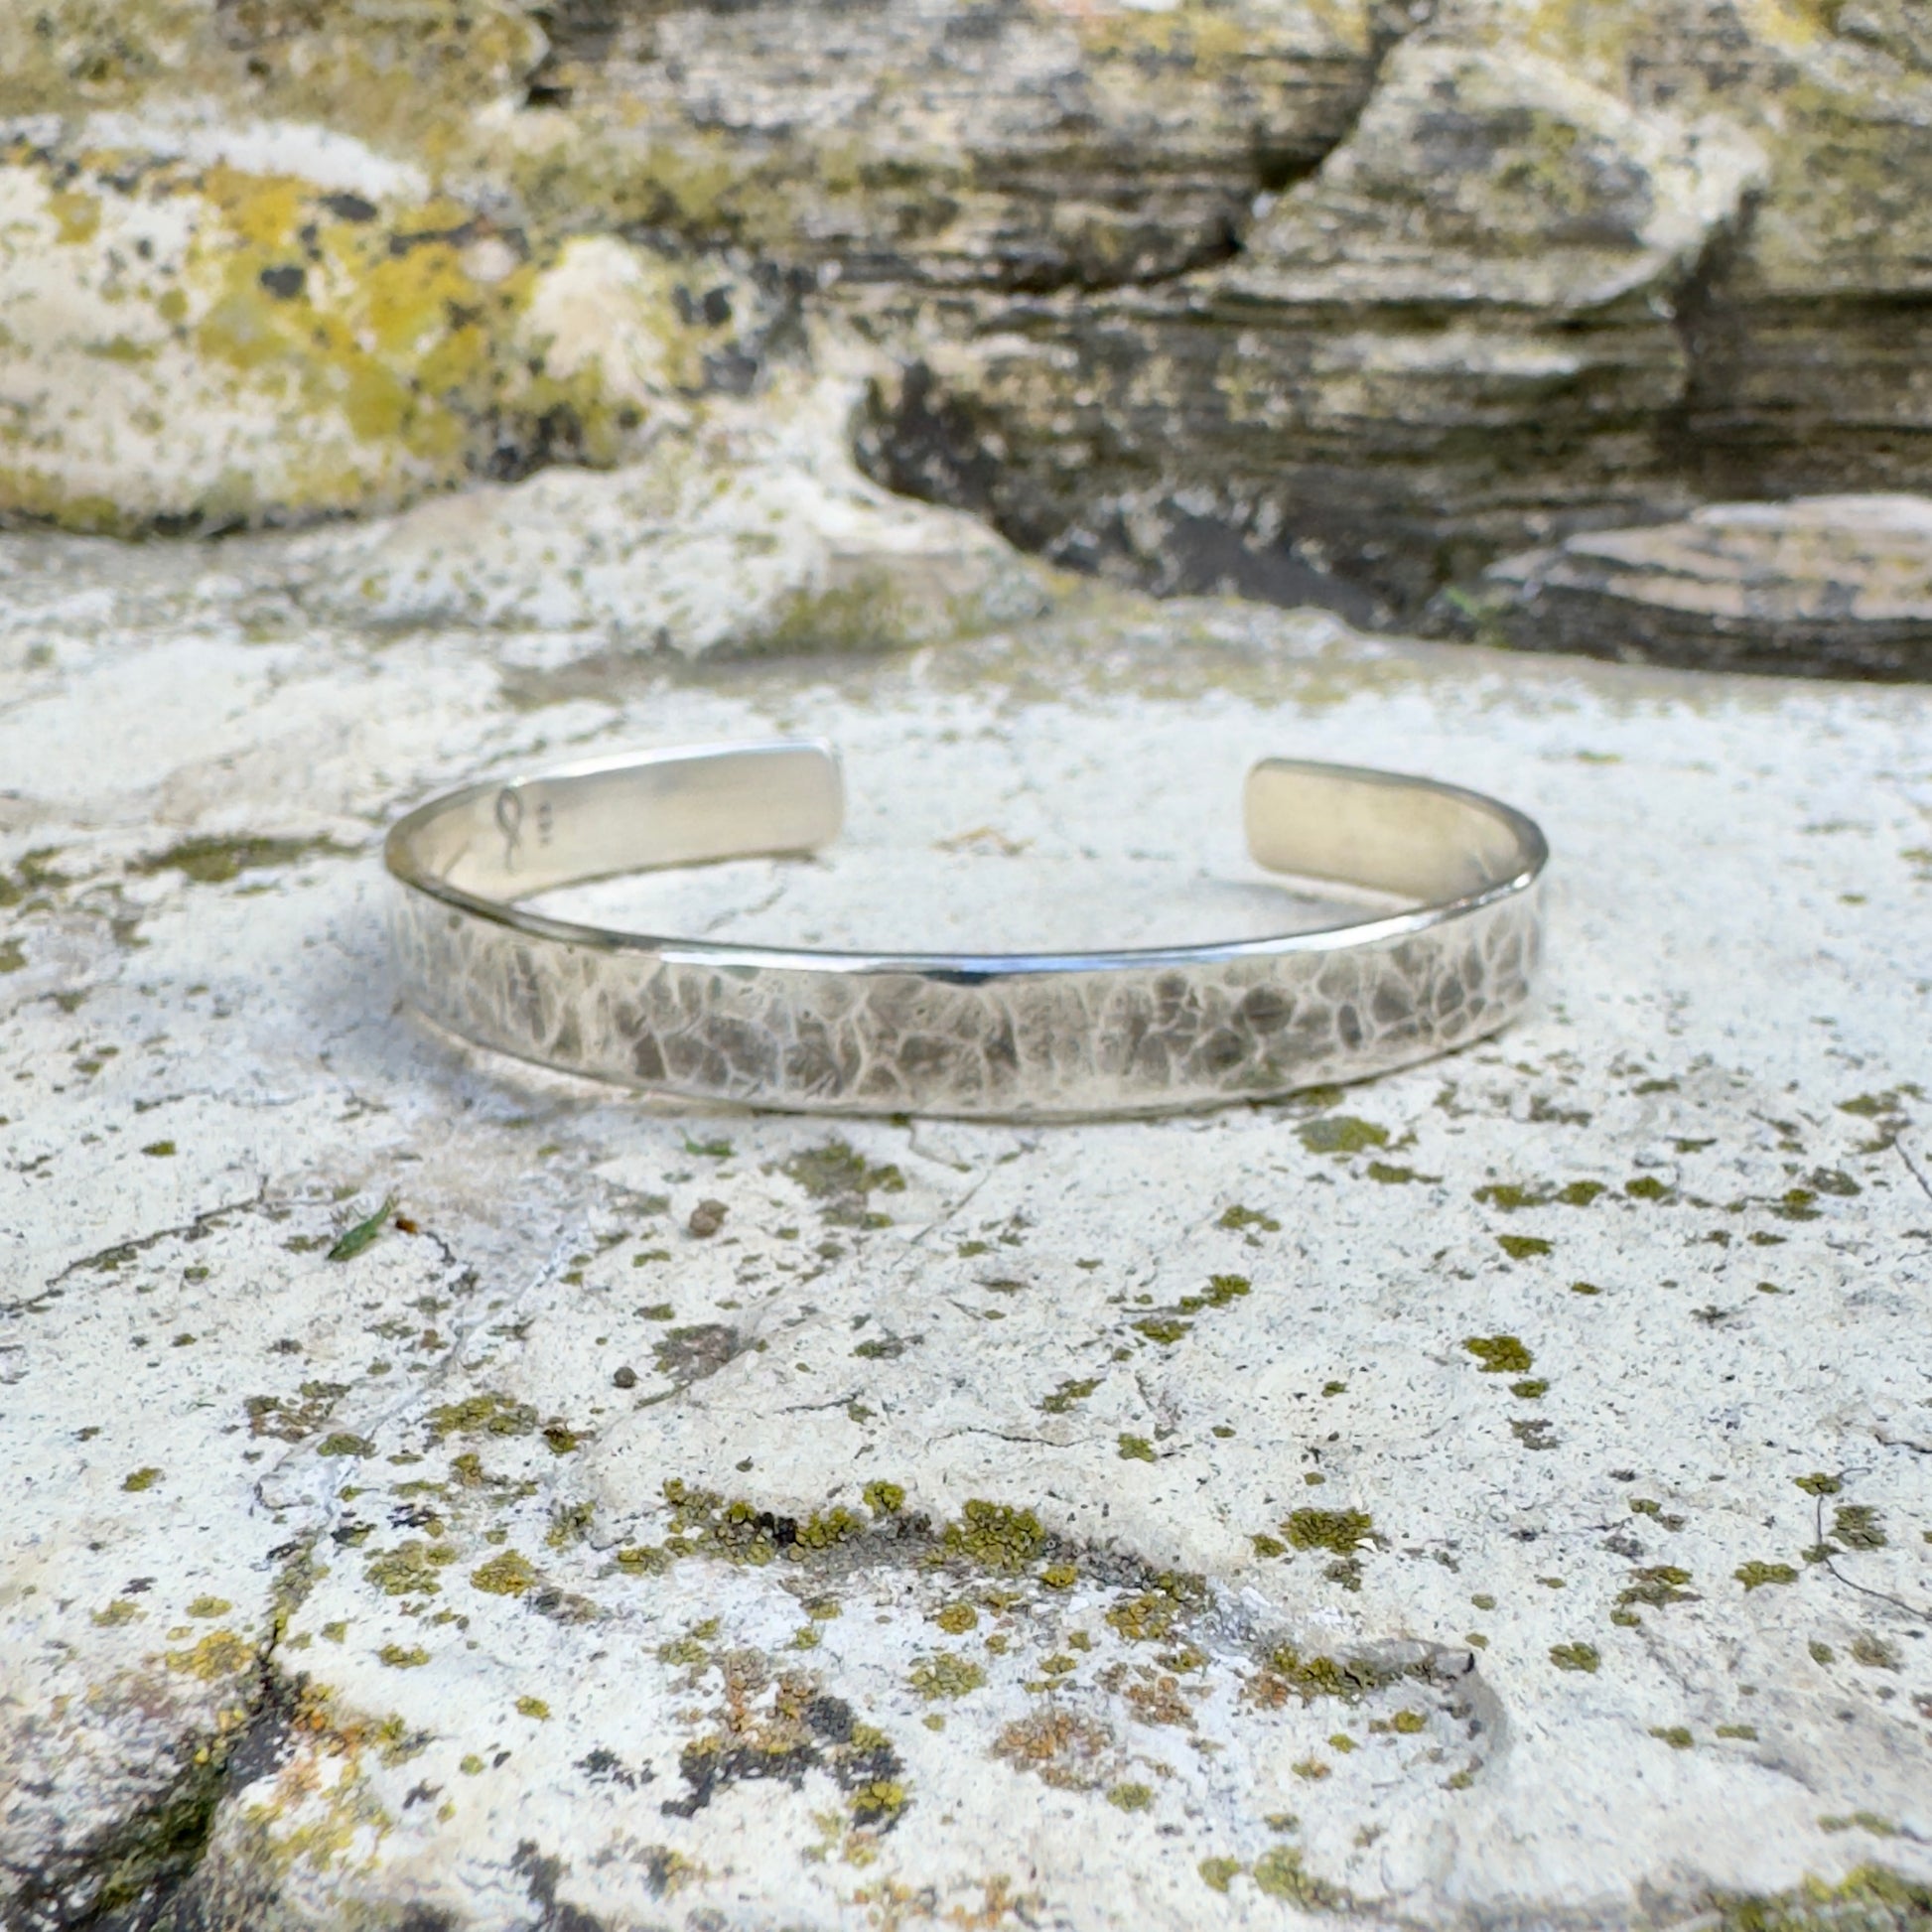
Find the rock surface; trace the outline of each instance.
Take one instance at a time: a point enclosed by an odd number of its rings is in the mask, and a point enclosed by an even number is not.
[[[83,529],[205,528],[390,510],[457,483],[633,461],[654,430],[789,371],[848,368],[855,329],[870,343],[871,402],[857,448],[883,483],[975,511],[1027,549],[1163,591],[1232,590],[1388,621],[1524,548],[1737,497],[1925,488],[1932,474],[1932,38],[1913,0],[1176,0],[1176,4],[786,0],[753,9],[609,0],[391,0],[322,8],[306,0],[45,0],[0,22],[0,516]]]
[[[1520,649],[1574,648],[1656,661],[1763,670],[1828,663],[1841,670],[1879,678],[1932,678],[1932,501],[1911,495],[1799,498],[1786,504],[1706,505],[1682,523],[1576,535],[1557,548],[1503,560],[1485,573],[1479,593],[1440,607],[1444,626],[1500,635]]]
[[[1932,954],[1932,702],[1919,692],[1718,679],[1359,638],[1329,619],[1088,591],[1023,630],[894,660],[819,658],[687,674],[576,628],[365,628],[303,601],[308,538],[243,539],[211,552],[17,536],[0,541],[0,1237],[8,1495],[0,1576],[0,1914],[11,1927],[341,1928],[1275,1927],[1340,1915],[1387,1926],[1921,1926],[1932,1907],[1932,1433],[1921,1347],[1932,1250],[1925,959]],[[1493,789],[1540,816],[1558,854],[1546,999],[1535,1017],[1484,1048],[1352,1090],[1186,1120],[1059,1128],[818,1122],[679,1110],[469,1054],[394,1010],[380,936],[379,829],[397,805],[466,774],[636,744],[824,732],[848,753],[854,821],[823,864],[729,867],[592,895],[605,913],[773,939],[1151,939],[1253,928],[1282,909],[1239,859],[1234,780],[1265,750],[1410,767]]]
[[[883,649],[965,636],[1045,613],[1054,574],[1032,564],[971,516],[894,496],[855,469],[845,429],[858,399],[855,384],[829,378],[750,402],[721,401],[687,432],[662,435],[635,461],[612,471],[553,468],[513,485],[477,488],[426,501],[399,517],[303,541],[291,549],[292,582],[305,608],[357,621],[393,625],[469,623],[507,629],[589,630],[623,650],[667,649],[685,656],[807,648]]]

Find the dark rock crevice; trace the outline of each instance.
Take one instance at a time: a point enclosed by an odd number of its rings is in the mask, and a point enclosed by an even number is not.
[[[230,1793],[273,1768],[286,1748],[301,1686],[275,1668],[273,1636],[262,1646],[239,1701],[247,1715],[238,1728],[191,1732],[174,1747],[175,1774],[151,1799],[74,1850],[20,1877],[7,1924],[21,1932],[195,1932],[205,1921],[193,1898],[221,1805]]]
[[[1352,140],[1363,117],[1376,97],[1389,57],[1406,39],[1428,27],[1435,17],[1436,0],[1377,0],[1370,10],[1368,61],[1359,86],[1344,116],[1314,153],[1275,142],[1266,129],[1257,132],[1254,156],[1255,185],[1260,194],[1282,195],[1316,174],[1329,156]]]

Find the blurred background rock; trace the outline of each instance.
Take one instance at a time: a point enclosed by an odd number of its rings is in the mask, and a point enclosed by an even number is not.
[[[632,629],[681,649],[917,635],[1015,614],[1051,587],[967,519],[1040,559],[1161,593],[1219,591],[1334,609],[1355,622],[1678,661],[1891,677],[1932,671],[1932,538],[1917,493],[1932,480],[1932,17],[1912,0],[878,0],[690,5],[648,0],[20,0],[0,13],[0,520],[124,537],[389,516],[432,494],[568,467],[628,475],[621,501],[576,485],[556,574],[597,569],[570,533],[582,514],[621,548],[649,524],[735,531],[738,559],[802,545],[744,632],[701,618]],[[390,569],[370,591],[385,613],[488,618],[502,595],[428,591],[405,611]],[[514,509],[491,493],[435,525],[457,554]],[[758,483],[771,463],[817,478],[852,516],[828,533],[816,496]],[[1691,522],[1605,559],[1597,532]],[[656,578],[578,597],[586,622]],[[1708,504],[1807,504],[1699,518]],[[968,513],[928,519],[900,497]]]

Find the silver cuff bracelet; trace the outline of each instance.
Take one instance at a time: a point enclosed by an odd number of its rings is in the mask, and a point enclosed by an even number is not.
[[[395,951],[406,996],[430,1018],[472,1041],[576,1073],[706,1100],[804,1112],[1017,1118],[1149,1114],[1264,1098],[1388,1071],[1496,1032],[1524,1007],[1541,948],[1540,884],[1548,847],[1532,820],[1485,796],[1432,781],[1337,765],[1267,759],[1246,777],[1245,829],[1252,858],[1272,872],[1396,895],[1409,908],[1336,927],[1225,943],[1116,951],[1028,954],[864,953],[726,944],[610,930],[536,914],[516,901],[568,885],[648,869],[810,852],[838,835],[845,805],[837,756],[818,743],[771,743],[678,750],[601,760],[456,790],[409,812],[387,835]]]

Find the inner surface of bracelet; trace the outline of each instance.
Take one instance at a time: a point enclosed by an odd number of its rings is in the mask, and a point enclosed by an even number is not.
[[[642,755],[469,789],[403,820],[391,841],[391,865],[403,878],[503,902],[625,873],[814,851],[836,837],[844,820],[844,786],[836,753],[819,743],[780,743]],[[1252,859],[1275,874],[1365,888],[1423,904],[1443,904],[1509,884],[1541,862],[1540,837],[1518,815],[1481,797],[1428,781],[1342,766],[1269,758],[1250,768],[1244,791],[1244,826]]]

